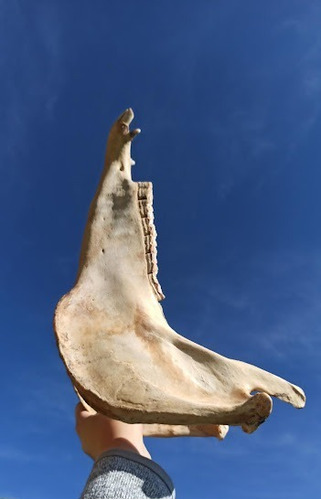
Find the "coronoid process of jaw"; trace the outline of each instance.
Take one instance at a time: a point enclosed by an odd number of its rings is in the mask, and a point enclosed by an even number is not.
[[[301,409],[306,402],[303,390],[279,377],[250,364],[225,357],[191,341],[174,331],[167,322],[160,303],[164,296],[157,278],[156,233],[153,219],[152,186],[151,182],[133,182],[131,175],[131,141],[141,131],[128,129],[135,115],[129,107],[112,126],[109,136],[103,173],[96,193],[91,204],[83,240],[78,273],[75,285],[58,303],[55,313],[54,324],[59,351],[77,393],[86,406],[107,416],[130,423],[143,423],[145,436],[214,436],[222,440],[230,425],[239,426],[247,433],[253,432],[272,412],[272,395]]]

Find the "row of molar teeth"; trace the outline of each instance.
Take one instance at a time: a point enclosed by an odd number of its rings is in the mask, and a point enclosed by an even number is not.
[[[138,200],[147,199],[151,196],[151,186],[150,188],[151,183],[147,182],[140,182],[138,188]]]
[[[157,252],[157,246],[156,237],[157,235],[154,223],[154,214],[152,202],[153,201],[152,190],[152,184],[148,182],[145,183],[141,182],[138,186],[138,205],[143,227],[145,252],[147,268],[147,272],[150,283],[154,290],[159,301],[165,297],[156,276],[158,271],[157,258],[156,256]]]

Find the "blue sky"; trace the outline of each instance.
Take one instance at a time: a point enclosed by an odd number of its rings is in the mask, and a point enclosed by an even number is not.
[[[133,146],[133,179],[153,181],[158,242],[159,279],[166,296],[163,306],[169,323],[181,334],[224,355],[250,362],[277,374],[306,389],[308,406],[300,412],[276,400],[271,418],[250,437],[233,427],[224,442],[197,438],[146,440],[152,455],[173,477],[179,498],[315,498],[320,496],[320,429],[321,231],[320,163],[321,51],[321,6],[319,1],[274,0],[269,2],[222,0],[148,1],[12,0],[0,2],[1,50],[0,108],[2,112],[0,142],[1,264],[2,346],[0,357],[2,376],[2,402],[0,444],[0,497],[23,498],[78,498],[92,464],[82,452],[74,431],[73,412],[77,400],[57,353],[51,320],[57,300],[73,285],[88,207],[101,172],[108,129],[116,117],[130,105],[136,113],[134,125],[143,129]]]

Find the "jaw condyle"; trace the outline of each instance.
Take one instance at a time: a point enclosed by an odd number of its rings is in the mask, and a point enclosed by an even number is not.
[[[135,115],[129,107],[115,122],[109,134],[104,169],[97,191],[91,205],[84,235],[76,284],[58,303],[55,314],[54,324],[59,351],[74,386],[81,399],[90,407],[108,416],[131,423],[144,423],[144,435],[169,437],[183,435],[224,437],[230,425],[241,426],[245,432],[252,433],[272,412],[272,395],[300,409],[306,403],[303,390],[275,375],[249,364],[222,356],[181,336],[169,326],[159,303],[164,296],[157,278],[156,233],[154,224],[152,184],[148,182],[133,182],[131,176],[131,142],[141,129],[130,131],[129,126]]]

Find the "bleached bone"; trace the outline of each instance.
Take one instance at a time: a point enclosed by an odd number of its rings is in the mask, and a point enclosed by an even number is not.
[[[229,426],[225,425],[208,424],[192,425],[188,426],[184,425],[150,424],[143,424],[143,430],[144,436],[163,437],[179,437],[186,436],[209,437],[215,437],[222,441],[229,430]],[[94,415],[97,413],[94,409],[90,407],[80,394],[76,388],[74,387],[76,393],[80,401],[87,411]]]
[[[148,182],[133,182],[131,178],[130,142],[141,130],[128,131],[134,115],[131,109],[127,109],[113,125],[108,139],[104,170],[97,192],[91,204],[84,236],[76,285],[57,304],[54,323],[59,350],[73,384],[88,405],[105,415],[131,423],[139,422],[153,425],[149,435],[175,435],[175,425],[178,435],[196,435],[204,427],[214,435],[224,435],[226,428],[219,425],[239,425],[247,432],[253,432],[270,414],[272,407],[271,395],[300,408],[305,404],[304,392],[298,387],[268,372],[249,364],[224,357],[177,334],[168,324],[158,301],[164,297],[157,279],[156,244],[156,231],[153,223],[152,184]]]

